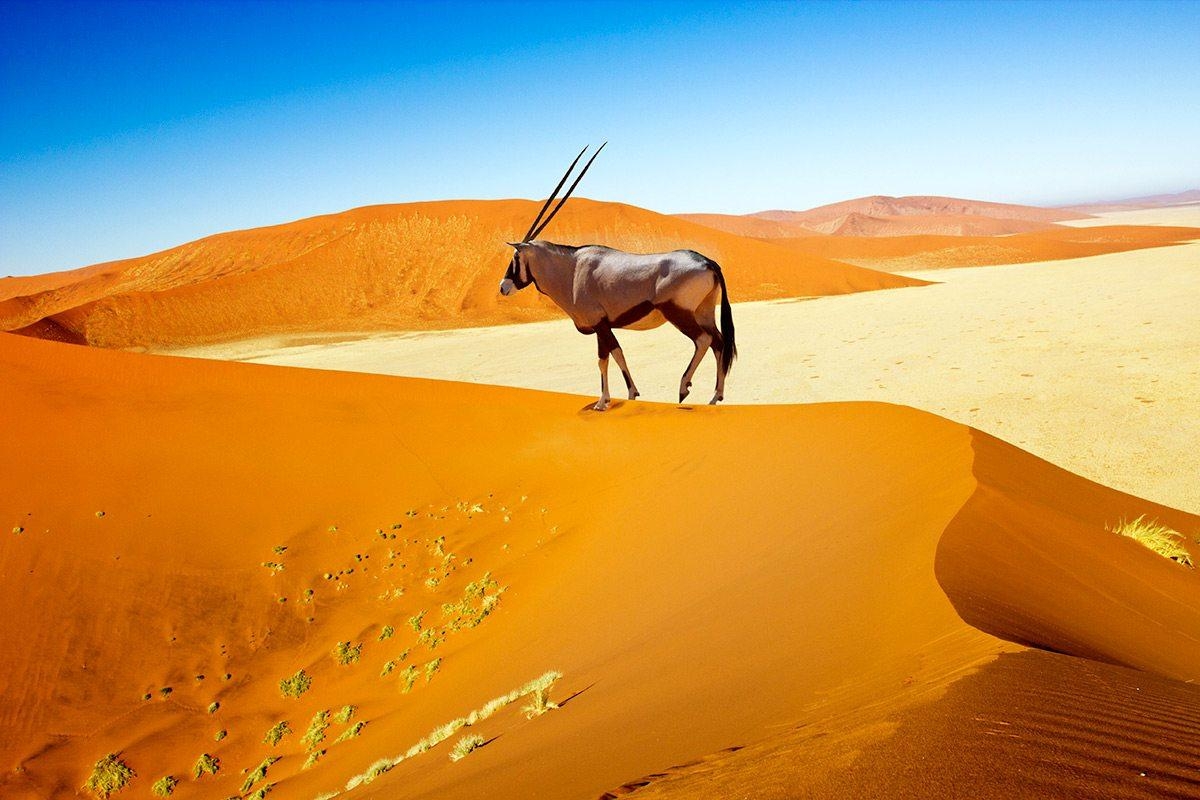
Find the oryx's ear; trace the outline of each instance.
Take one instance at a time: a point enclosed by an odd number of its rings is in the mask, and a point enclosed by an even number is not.
[[[516,250],[519,250],[527,245],[529,243],[523,242],[519,243],[507,242],[508,245]]]

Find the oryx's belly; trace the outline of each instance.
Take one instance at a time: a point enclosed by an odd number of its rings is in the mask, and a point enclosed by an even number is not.
[[[666,320],[662,313],[656,310],[651,310],[649,313],[632,322],[617,326],[625,329],[634,330],[647,330],[655,328],[664,324]]]

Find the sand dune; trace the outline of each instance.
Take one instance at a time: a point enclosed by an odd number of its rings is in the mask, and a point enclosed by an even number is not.
[[[1179,227],[1119,225],[1108,219],[1105,226],[1070,227],[1004,236],[940,236],[934,235],[885,237],[859,236],[834,237],[816,236],[771,239],[774,244],[810,254],[886,271],[903,271],[1053,261],[1162,246],[1200,239],[1200,227]]]
[[[228,340],[269,333],[355,328],[401,330],[460,327],[544,319],[557,312],[534,292],[500,302],[495,290],[512,253],[503,242],[521,238],[539,204],[515,201],[451,201],[368,207],[266,228],[220,234],[153,255],[54,275],[0,280],[0,329],[109,347],[164,346]],[[568,245],[600,242],[641,253],[696,247],[722,264],[742,299],[821,295],[915,285],[915,281],[777,247],[630,206],[576,199],[559,215],[545,235]]]
[[[967,236],[996,236],[1052,229],[1061,221],[1086,218],[1087,214],[1063,209],[1051,209],[932,196],[892,197],[871,195],[802,211],[766,211],[748,215],[688,214],[677,216],[710,227],[739,235],[771,239],[812,235],[886,237],[924,235]]]
[[[1053,262],[912,273],[941,283],[913,289],[793,302],[737,304],[734,310],[741,353],[725,393],[731,403],[801,403],[848,400],[880,400],[913,406],[978,427],[1093,480],[1184,509],[1200,513],[1200,453],[1195,446],[1200,433],[1200,309],[1194,301],[1200,242]],[[562,321],[413,335],[332,334],[294,339],[274,337],[175,352],[203,357],[480,382],[586,394],[597,391],[594,341]],[[618,334],[644,399],[672,400],[692,347],[676,330],[668,328]],[[706,392],[714,381],[711,358],[697,372],[696,391]]]
[[[1193,698],[1200,662],[1200,576],[1104,529],[1117,518],[1146,513],[1188,534],[1187,547],[1200,560],[1200,519],[1089,483],[969,428],[911,409],[872,403],[682,409],[628,402],[603,415],[586,412],[584,398],[501,388],[147,356],[0,335],[0,366],[11,379],[0,416],[17,420],[1,470],[4,580],[0,660],[0,793],[9,798],[71,794],[100,757],[115,751],[138,774],[128,796],[142,796],[160,775],[181,777],[177,797],[230,796],[266,757],[273,798],[310,798],[335,790],[441,725],[552,669],[563,673],[549,694],[561,707],[528,720],[514,704],[345,794],[349,797],[593,798],[647,783],[651,796],[727,797],[748,785],[724,760],[760,765],[779,797],[850,785],[864,795],[923,792],[927,775],[897,768],[887,754],[920,747],[927,772],[961,768],[959,745],[981,741],[972,694],[982,682],[1019,694],[1042,669],[1054,676],[1059,707],[1088,709],[1068,717],[1080,736],[1100,743],[1118,734],[1109,717],[1131,713],[1126,677],[1098,692],[1098,660],[1147,670],[1138,749],[1109,753],[1115,787],[1133,787],[1146,760],[1160,765],[1150,785],[1180,795],[1189,789],[1195,733],[1175,706]],[[1058,795],[1086,793],[1094,772],[1040,770],[1031,786]],[[356,706],[348,723],[331,721],[324,740],[308,747],[300,740],[315,712]],[[1000,653],[1027,653],[1019,642],[1066,653],[1013,672]],[[971,784],[990,796],[1023,786],[1012,774],[981,770]],[[462,733],[480,734],[487,744],[456,764],[445,756]],[[299,698],[282,697],[277,682],[303,668],[313,683]],[[455,626],[454,620],[488,596],[499,598],[477,626]],[[1046,730],[1042,719],[1021,711],[1006,730],[1023,737]],[[219,773],[191,780],[190,769],[203,752],[219,758]],[[357,661],[341,666],[330,655],[338,641],[362,645]],[[292,730],[273,746],[263,736],[283,720]],[[1031,748],[1053,754],[1053,743],[1033,736]],[[403,691],[408,665],[418,668],[410,692]]]

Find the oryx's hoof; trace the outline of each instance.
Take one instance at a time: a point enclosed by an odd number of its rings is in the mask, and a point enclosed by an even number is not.
[[[633,400],[640,396],[639,392],[635,390],[631,390],[629,393],[629,400]]]
[[[610,402],[606,400],[598,400],[593,406],[593,410],[602,412],[607,410],[610,406]]]
[[[709,405],[715,405],[724,400],[723,395],[715,395],[710,401]]]

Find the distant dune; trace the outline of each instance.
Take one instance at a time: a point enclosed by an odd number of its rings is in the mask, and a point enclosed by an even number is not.
[[[1060,207],[1062,209],[1087,214],[1155,208],[1159,208],[1200,203],[1200,189],[1192,189],[1179,192],[1114,200]]]
[[[4,614],[0,624],[0,793],[7,799],[73,795],[109,752],[136,773],[126,797],[144,797],[162,775],[180,778],[179,798],[242,796],[270,785],[272,798],[532,798],[598,799],[632,792],[669,798],[923,796],[957,776],[975,797],[1187,796],[1200,765],[1200,576],[1104,528],[1142,513],[1188,534],[1183,546],[1199,561],[1200,518],[1095,485],[984,434],[926,413],[875,402],[716,408],[623,402],[604,416],[585,411],[582,397],[462,384],[192,360],[82,348],[0,334],[0,418],[12,420],[0,469]],[[534,695],[485,705],[554,670],[541,716]],[[456,763],[446,756],[461,738],[474,734],[483,746]],[[198,761],[217,770],[193,779]]]
[[[1053,209],[934,196],[889,197],[876,195],[844,201],[803,211],[771,210],[748,215],[686,214],[682,218],[740,235],[768,238],[793,237],[814,233],[836,236],[867,236],[882,237],[924,234],[963,236],[996,236],[1053,228],[1055,223],[1071,219],[1086,218],[1086,214],[1064,209]]]
[[[1172,245],[1187,241],[1200,240],[1200,228],[1156,226],[1109,225],[1083,228],[1063,227],[1007,236],[969,236],[919,235],[888,237],[858,236],[811,236],[771,239],[774,244],[808,254],[887,271],[916,270],[1023,263],[1066,259]]]
[[[460,327],[549,318],[560,313],[532,290],[501,301],[496,290],[512,252],[504,243],[521,237],[540,205],[531,201],[451,201],[368,207],[271,227],[219,234],[153,255],[49,275],[0,280],[0,330],[18,331],[41,337],[110,347],[165,346],[221,341],[271,333],[322,330],[409,330]],[[544,235],[565,244],[601,243],[633,251],[653,252],[682,248],[698,249],[724,266],[734,301],[834,294],[915,285],[920,282],[790,250],[627,205],[572,199]]]

